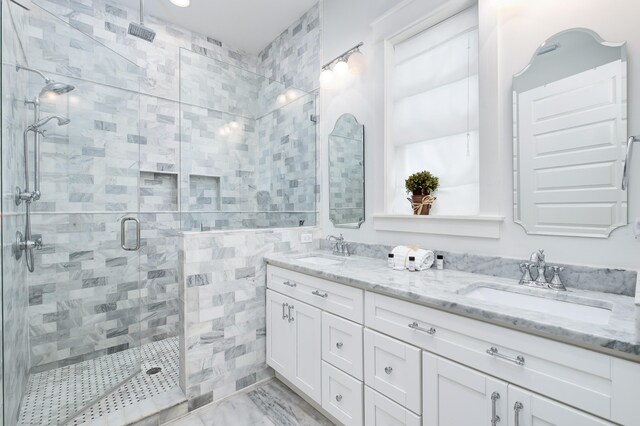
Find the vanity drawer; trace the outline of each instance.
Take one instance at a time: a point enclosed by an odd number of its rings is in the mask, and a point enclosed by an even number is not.
[[[322,408],[328,412],[345,425],[349,426],[354,425],[363,425],[363,386],[362,382],[357,380],[327,363],[323,361],[322,366]]]
[[[365,383],[372,388],[414,412],[421,415],[421,350],[405,343],[365,328],[364,333],[364,371]]]
[[[322,359],[327,362],[358,379],[363,381],[363,327],[360,325],[323,311],[322,316]]]
[[[622,390],[625,386],[621,379],[618,385],[613,381],[612,370],[616,371],[612,358],[603,354],[536,336],[374,293],[366,292],[365,325],[369,327],[465,365],[592,413],[619,422],[622,417],[628,418],[621,408],[618,413],[612,413],[612,398],[625,398]],[[636,364],[632,376],[637,378],[640,364]],[[365,380],[367,377],[367,363],[365,354]],[[498,354],[491,351],[494,347]],[[520,356],[523,363],[517,360]]]
[[[421,417],[413,413],[405,408],[366,386],[365,387],[365,424],[368,426],[421,426]]]
[[[329,281],[308,275],[269,265],[267,269],[267,287],[296,299],[300,300],[325,311],[330,312],[361,324],[363,323],[364,295],[363,290]]]

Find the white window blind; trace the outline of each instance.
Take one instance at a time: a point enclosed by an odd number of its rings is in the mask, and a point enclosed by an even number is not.
[[[478,10],[476,5],[394,46],[393,64],[390,93],[392,98],[391,132],[393,144],[393,202],[391,208],[393,213],[411,213],[411,208],[406,196],[404,181],[410,174],[426,169],[440,178],[440,187],[436,194],[437,199],[432,209],[433,215],[477,215],[479,210],[478,95]]]

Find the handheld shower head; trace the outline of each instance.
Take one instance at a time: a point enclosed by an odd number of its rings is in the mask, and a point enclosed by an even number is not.
[[[19,65],[16,65],[16,70],[25,70],[37,74],[45,80],[45,85],[42,89],[39,95],[40,97],[51,94],[56,95],[61,95],[69,92],[75,89],[75,87],[69,84],[56,82],[52,79],[48,77],[40,71],[27,67]]]
[[[67,125],[72,121],[68,118],[63,116],[53,115],[52,116],[48,116],[29,126],[29,129],[34,131],[45,125],[45,124],[54,119],[58,120],[57,121],[58,126],[62,126]]]

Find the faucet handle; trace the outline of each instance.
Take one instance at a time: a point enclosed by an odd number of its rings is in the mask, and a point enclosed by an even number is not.
[[[556,290],[562,291],[566,291],[566,288],[562,282],[560,277],[559,272],[561,272],[566,268],[559,266],[550,266],[553,271],[553,277],[550,283],[549,284],[549,288]]]
[[[521,278],[519,283],[522,284],[528,284],[532,281],[533,281],[530,271],[531,266],[534,264],[525,262],[520,264],[520,269],[523,274]]]

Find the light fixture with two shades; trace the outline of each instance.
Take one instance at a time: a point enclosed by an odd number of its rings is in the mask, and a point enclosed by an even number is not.
[[[348,74],[352,74],[356,75],[361,74],[364,68],[364,56],[360,51],[360,47],[364,46],[362,41],[355,46],[335,58],[323,66],[320,76],[320,87],[324,89],[328,89],[332,88],[338,79],[343,78]]]

